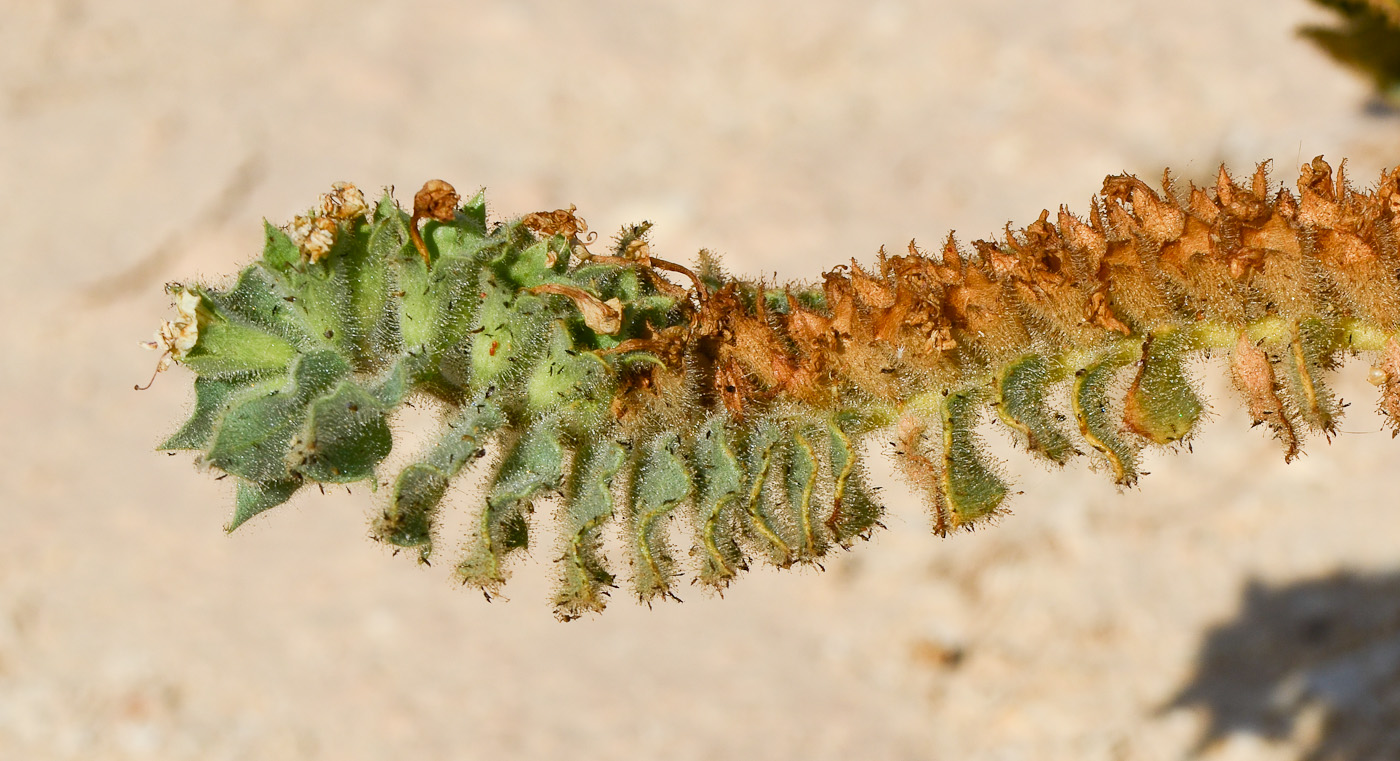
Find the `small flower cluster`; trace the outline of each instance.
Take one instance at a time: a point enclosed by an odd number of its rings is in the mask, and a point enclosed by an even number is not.
[[[157,373],[168,369],[172,361],[182,361],[198,341],[199,333],[196,311],[200,303],[200,296],[186,289],[177,286],[171,291],[175,296],[174,306],[178,317],[174,320],[163,320],[152,341],[141,342],[146,349],[163,351],[157,366]]]
[[[321,195],[318,212],[295,216],[287,232],[309,262],[317,263],[327,256],[334,243],[340,223],[352,222],[365,216],[369,209],[362,192],[351,183],[339,182],[333,184],[331,193]]]

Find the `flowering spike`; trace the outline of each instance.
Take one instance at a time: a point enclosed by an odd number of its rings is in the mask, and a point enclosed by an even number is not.
[[[1363,193],[1319,157],[1301,168],[1297,186],[1274,187],[1262,163],[1248,179],[1221,170],[1210,188],[1152,188],[1134,176],[1111,176],[1082,218],[1063,208],[999,239],[960,247],[951,236],[936,255],[917,248],[826,272],[819,287],[769,285],[727,275],[705,251],[693,269],[658,257],[642,224],[625,228],[610,252],[589,250],[596,239],[573,207],[488,225],[482,194],[465,201],[444,181],[429,183],[406,212],[387,194],[371,208],[354,186],[339,184],[285,230],[267,225],[263,253],[228,287],[173,285],[176,317],[162,323],[150,348],[196,372],[194,412],[161,448],[199,450],[203,463],[237,477],[236,510],[229,529],[285,501],[306,485],[389,479],[372,535],[426,559],[435,547],[437,511],[453,480],[491,447],[506,451],[487,481],[458,575],[491,594],[505,582],[507,561],[529,545],[529,515],[540,501],[561,496],[558,615],[566,619],[601,610],[614,579],[601,557],[605,532],[621,532],[639,597],[675,596],[676,575],[688,572],[708,588],[723,589],[755,556],[781,567],[814,561],[878,528],[881,512],[861,463],[863,446],[893,424],[897,463],[931,503],[936,533],[974,527],[1003,512],[1010,489],[977,434],[982,423],[1006,425],[1027,450],[1058,464],[1084,452],[1103,461],[1119,485],[1136,483],[1139,450],[1187,440],[1205,413],[1189,369],[1200,352],[1227,350],[1232,379],[1254,421],[1268,423],[1292,460],[1308,432],[1336,433],[1342,406],[1327,388],[1327,375],[1347,354],[1370,353],[1383,411],[1400,420],[1400,168]],[[426,396],[448,410],[434,443],[396,474],[384,474],[394,411]],[[691,562],[671,549],[671,515],[690,516]]]

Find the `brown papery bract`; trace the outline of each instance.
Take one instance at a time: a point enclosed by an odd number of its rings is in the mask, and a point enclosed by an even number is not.
[[[1297,197],[1283,188],[1271,195],[1264,163],[1246,185],[1235,182],[1222,166],[1214,188],[1190,187],[1181,204],[1166,177],[1164,194],[1133,176],[1110,176],[1085,219],[1062,208],[1054,225],[1045,211],[1036,222],[997,241],[976,241],[969,253],[950,237],[938,256],[925,255],[911,244],[908,256],[880,255],[872,272],[855,263],[826,273],[821,287],[825,310],[803,306],[789,293],[783,320],[769,314],[758,286],[734,281],[710,298],[710,307],[723,315],[716,322],[722,355],[735,361],[763,390],[800,395],[817,393],[810,385],[851,385],[897,403],[906,391],[869,375],[929,374],[953,386],[965,381],[968,372],[1036,347],[1054,352],[1083,351],[1171,325],[1187,326],[1206,321],[1239,328],[1262,319],[1354,319],[1388,333],[1400,328],[1400,294],[1394,220],[1400,209],[1400,171],[1385,173],[1375,192],[1356,192],[1319,157],[1302,168]]]
[[[820,289],[789,288],[776,296],[762,285],[731,279],[706,294],[687,338],[713,354],[708,383],[733,415],[746,415],[787,399],[826,410],[881,404],[900,416],[907,406],[928,409],[935,392],[985,386],[1008,364],[1032,353],[1051,358],[1062,374],[1081,371],[1115,353],[1140,358],[1153,336],[1171,333],[1184,354],[1212,348],[1230,352],[1232,378],[1257,423],[1268,423],[1292,460],[1307,429],[1333,433],[1338,409],[1322,382],[1342,350],[1378,350],[1400,326],[1400,268],[1395,220],[1400,211],[1400,170],[1384,173],[1374,191],[1360,192],[1319,157],[1301,168],[1297,194],[1269,183],[1267,161],[1242,183],[1221,168],[1212,187],[1177,188],[1164,172],[1161,191],[1130,175],[1110,176],[1083,218],[1062,207],[1054,223],[1047,209],[1029,226],[964,249],[950,235],[936,256],[910,245],[907,255],[879,253],[872,267],[854,261],[824,274]],[[1142,431],[1190,431],[1200,408],[1189,388],[1167,385],[1182,398],[1152,403],[1162,416],[1179,409],[1184,419],[1152,425],[1143,416],[1145,398],[1134,398],[1122,448],[1162,442]],[[1115,437],[1114,425],[1083,418],[1079,428]],[[1400,412],[1392,380],[1387,381],[1386,412]],[[1381,363],[1395,374],[1393,351]],[[1107,413],[1088,409],[1085,418]]]

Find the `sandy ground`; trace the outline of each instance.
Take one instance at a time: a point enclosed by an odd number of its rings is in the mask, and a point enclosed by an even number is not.
[[[168,311],[163,281],[230,274],[260,245],[260,217],[286,221],[337,179],[410,191],[430,176],[486,188],[501,216],[575,204],[598,231],[650,217],[657,250],[682,261],[703,245],[723,253],[733,270],[804,278],[885,244],[987,236],[1064,202],[1081,211],[1106,174],[1128,170],[1155,179],[1167,163],[1189,179],[1271,158],[1286,182],[1301,159],[1346,156],[1363,184],[1400,159],[1400,118],[1369,107],[1364,86],[1295,37],[1297,24],[1324,16],[1300,1],[1125,3],[1121,1],[594,3],[0,1],[0,725],[3,759],[1102,759],[1290,759],[1320,747],[1346,759],[1382,758],[1373,744],[1399,722],[1395,601],[1400,599],[1400,522],[1394,477],[1400,446],[1381,430],[1360,361],[1337,381],[1352,406],[1346,434],[1291,466],[1237,408],[1217,363],[1200,367],[1217,414],[1189,454],[1153,454],[1140,490],[1123,493],[1083,465],[1049,473],[993,436],[1024,491],[1000,527],[941,541],[929,535],[923,510],[881,463],[890,528],[820,573],[753,572],[720,601],[698,593],[651,611],[619,598],[604,617],[562,626],[550,616],[544,555],[518,569],[506,602],[488,603],[364,539],[373,498],[363,493],[305,497],[225,537],[232,489],[151,447],[182,418],[191,390],[179,369],[138,395],[155,359],[136,346]]]

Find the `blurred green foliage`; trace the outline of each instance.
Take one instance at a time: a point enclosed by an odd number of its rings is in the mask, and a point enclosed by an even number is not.
[[[1358,71],[1371,80],[1380,96],[1396,107],[1400,107],[1400,0],[1313,0],[1318,4],[1337,11],[1341,16],[1336,25],[1308,25],[1300,29],[1300,34],[1318,45],[1339,62]]]

